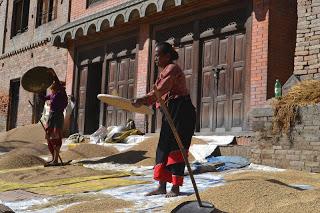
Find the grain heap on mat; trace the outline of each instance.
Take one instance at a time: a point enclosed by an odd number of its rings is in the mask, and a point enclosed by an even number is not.
[[[112,162],[122,164],[132,164],[138,166],[153,166],[155,162],[156,151],[159,138],[159,136],[153,136],[141,142],[130,149],[126,151],[109,157],[104,160],[107,162]],[[192,143],[206,143],[200,140],[193,140]],[[189,158],[190,162],[191,161],[195,158],[193,158],[190,153]]]
[[[89,201],[74,205],[63,210],[61,213],[69,213],[88,212],[96,212],[94,213],[101,212],[101,213],[108,212],[115,212],[115,210],[126,208],[133,206],[133,203],[128,201],[123,200],[110,197],[111,198],[105,198]]]
[[[32,125],[28,125],[16,128],[11,130],[7,132],[0,133],[0,145],[3,141],[4,142],[12,141],[25,142],[21,144],[38,143],[44,143],[46,142],[45,137],[45,133],[41,125],[39,124],[34,124]]]
[[[38,204],[36,204],[27,209],[27,211],[34,212],[38,210],[39,210],[52,207],[53,206],[66,206],[68,205],[78,203],[76,204],[82,203],[87,201],[91,201],[95,200],[102,199],[110,198],[110,196],[102,194],[91,194],[85,193],[83,194],[77,194],[67,195],[59,197],[57,197],[54,199],[49,199],[48,202],[42,202]]]
[[[75,160],[92,158],[97,157],[106,157],[118,153],[117,149],[116,149],[113,147],[107,147],[99,145],[91,144],[80,144],[73,147],[66,151],[61,153],[61,158],[66,161],[69,160]]]
[[[300,190],[289,185],[289,184],[315,184],[316,180],[320,180],[320,176],[318,175],[313,176],[309,173],[290,172],[289,173],[283,172],[272,173],[272,172],[250,172],[246,173],[236,173],[226,177],[227,181],[225,185],[207,189],[206,191],[200,193],[202,200],[213,203],[218,210],[225,212],[235,213],[276,212],[286,213],[299,212],[317,212],[320,207],[320,188],[318,187],[312,190]],[[183,201],[196,199],[194,195],[182,199],[166,207],[166,212],[168,212]],[[295,179],[296,176],[298,180]]]
[[[22,153],[26,154],[39,156],[42,155],[48,155],[50,153],[46,144],[38,144],[35,146],[26,146],[19,148],[17,148],[9,152],[10,153]]]
[[[283,96],[280,100],[273,102],[274,113],[273,124],[273,132],[276,133],[284,132],[289,133],[290,127],[294,124],[297,113],[297,107],[309,105],[316,104],[320,102],[320,80],[306,80],[296,85],[291,89],[287,95]]]
[[[11,182],[32,184],[68,178],[74,178],[94,176],[114,174],[114,171],[102,171],[86,168],[82,166],[78,166],[72,165],[73,166],[53,167],[47,167],[31,168],[27,170],[12,171],[3,173],[0,173],[0,180]]]
[[[14,152],[3,155],[3,156],[0,157],[0,169],[4,169],[21,168],[34,166],[38,165],[42,165],[46,162],[44,160],[36,156],[24,153]]]
[[[0,150],[3,152],[7,152],[11,150],[19,150],[19,153],[20,152],[32,155],[43,155],[50,154],[46,145],[43,145],[46,143],[44,130],[42,128],[40,124],[36,124],[34,125],[30,125],[16,128],[11,130],[7,132],[0,133]]]

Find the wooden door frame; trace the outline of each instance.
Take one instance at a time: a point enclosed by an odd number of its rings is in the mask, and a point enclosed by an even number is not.
[[[151,25],[151,47],[150,54],[151,56],[148,76],[150,76],[148,85],[148,89],[152,88],[153,85],[156,78],[155,74],[154,55],[154,49],[156,42],[156,33],[162,30],[168,29],[177,25],[192,22],[194,25],[201,20],[208,17],[212,17],[237,10],[238,9],[245,9],[247,19],[244,25],[246,45],[245,43],[245,57],[244,90],[244,102],[243,113],[244,117],[243,120],[242,131],[247,130],[249,126],[248,121],[248,117],[247,115],[250,108],[250,90],[251,84],[250,80],[251,68],[251,50],[252,42],[251,38],[252,16],[252,2],[248,0],[244,6],[243,2],[242,2],[215,9],[202,11],[186,17],[184,16],[180,16],[165,18]],[[199,28],[193,25],[193,33],[194,31],[193,40],[193,47],[195,47],[194,54],[194,62],[193,66],[194,70],[194,83],[196,93],[197,99],[197,104],[196,108],[199,109],[200,106],[199,95],[201,96],[201,88],[199,88],[201,84],[201,72],[200,68],[202,63],[199,57],[202,55],[200,37],[200,33]],[[155,127],[155,116],[151,116],[153,117],[148,120],[151,124],[149,130],[154,133]],[[196,129],[200,132],[200,124],[199,120],[200,114],[200,110],[197,110],[197,114]],[[172,22],[167,20],[172,19]],[[195,53],[197,50],[197,54]]]
[[[135,96],[137,88],[137,81],[136,83],[137,75],[137,66],[136,59],[137,61],[136,53],[137,49],[136,48],[129,53],[131,54],[121,55],[114,55],[114,57],[105,58],[106,70],[105,76],[104,78],[105,82],[104,85],[104,90],[105,92],[108,88],[109,78],[108,80],[109,75],[106,75],[108,71],[109,74],[109,66],[111,61],[117,61],[117,69],[120,64],[119,62],[123,59],[125,58],[129,60],[129,61],[128,65],[130,66],[130,59],[134,58],[135,59],[134,74],[134,80],[133,93]],[[106,123],[107,109],[103,103],[100,104],[102,104],[103,112],[102,116],[100,111],[100,117],[104,118],[103,119],[103,121],[101,125],[105,125]],[[117,89],[119,84],[118,80],[115,80],[115,89]],[[127,68],[129,68],[129,72],[130,71],[130,67]],[[127,81],[129,80],[128,78]]]
[[[8,130],[12,129],[11,126],[12,125],[11,122],[12,114],[11,116],[12,110],[12,106],[11,108],[12,102],[12,89],[11,91],[12,86],[10,86],[14,83],[19,82],[19,94],[20,92],[21,82],[21,78],[17,78],[13,79],[10,79],[9,84],[9,100],[8,107],[7,118],[6,127],[6,131],[10,131]],[[17,116],[18,114],[19,104],[18,103],[17,110]]]
[[[74,46],[75,58],[73,85],[72,93],[75,98],[75,107],[73,119],[73,131],[78,131],[77,127],[78,117],[79,98],[80,76],[80,68],[83,66],[87,66],[92,63],[98,62],[102,62],[102,71],[101,88],[101,92],[104,93],[107,85],[107,63],[109,59],[108,57],[109,53],[108,48],[108,44],[127,40],[134,39],[136,43],[134,50],[131,53],[135,54],[135,59],[137,60],[136,54],[137,54],[139,50],[138,35],[138,31],[135,26],[134,28],[130,27],[129,29],[116,30],[110,33],[110,35],[104,36],[98,40],[90,41],[76,41]],[[96,48],[103,48],[103,53],[96,52],[96,56],[90,59],[85,59],[79,62],[80,56],[83,52],[87,50],[92,50]],[[100,108],[99,125],[104,125],[105,115],[106,117],[106,111],[103,103],[101,103]],[[137,64],[136,62],[135,71],[134,88],[134,92],[136,95],[137,79]]]

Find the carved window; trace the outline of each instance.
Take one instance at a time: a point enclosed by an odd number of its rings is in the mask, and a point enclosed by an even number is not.
[[[13,5],[12,22],[11,33],[11,37],[24,32],[28,29],[29,9],[30,4],[30,0],[14,0]]]
[[[49,22],[57,18],[57,10],[58,0],[38,0],[37,9],[37,14],[36,27]]]
[[[101,2],[103,0],[88,0],[86,1],[87,5],[86,4],[87,8],[92,5],[98,2]]]

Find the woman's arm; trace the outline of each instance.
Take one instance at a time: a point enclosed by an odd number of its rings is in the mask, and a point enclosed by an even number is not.
[[[163,78],[162,79],[158,79],[155,84],[162,98],[162,96],[170,91],[175,83],[179,83],[177,82],[175,82],[176,76],[176,74],[175,67],[169,67],[170,70],[167,71],[167,75]],[[142,106],[140,105],[145,105],[149,106],[154,104],[157,100],[153,88],[149,93],[142,97],[135,99],[132,104],[137,107]]]
[[[50,100],[51,98],[51,96],[49,95],[44,96],[44,95],[39,94],[39,98],[44,101]]]

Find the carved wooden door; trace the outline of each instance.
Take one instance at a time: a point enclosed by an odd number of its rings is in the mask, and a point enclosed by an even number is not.
[[[109,71],[108,75],[107,94],[113,94],[115,93],[122,97],[130,99],[134,97],[135,71],[135,56],[133,55],[124,57],[110,60],[108,64],[108,71]],[[128,112],[120,109],[117,109],[111,106],[107,106],[106,120],[105,122],[106,126],[124,125],[129,118],[133,118],[133,113]]]
[[[243,120],[243,116],[244,68],[244,60],[245,56],[244,45],[244,34],[238,34],[234,35],[229,35],[225,37],[220,37],[205,39],[202,43],[202,75],[201,98],[201,116],[200,125],[201,131],[210,131],[221,132],[238,129],[241,129]]]

